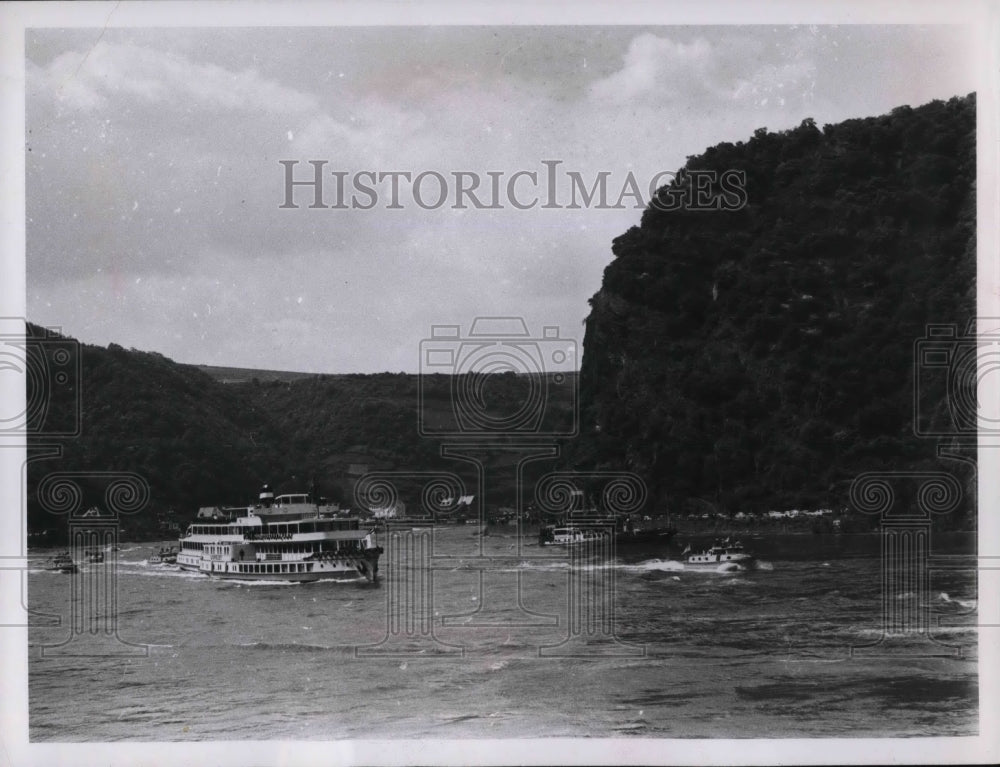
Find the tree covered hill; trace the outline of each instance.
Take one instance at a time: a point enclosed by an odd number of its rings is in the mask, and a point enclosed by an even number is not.
[[[942,469],[933,440],[914,436],[914,377],[919,377],[919,418],[941,425],[947,422],[945,370],[914,371],[914,349],[929,323],[957,323],[960,333],[975,315],[975,99],[972,95],[915,108],[899,107],[887,115],[819,127],[810,120],[782,134],[759,129],[747,142],[719,144],[688,160],[684,170],[744,171],[747,204],[738,210],[645,210],[640,223],[613,241],[614,261],[607,267],[587,320],[581,376],[582,432],[574,457],[580,467],[618,466],[640,473],[650,485],[655,503],[681,509],[731,512],[843,504],[851,478],[864,471]],[[683,170],[673,185],[675,195],[692,181]]]
[[[29,530],[61,529],[66,520],[47,514],[37,501],[38,481],[51,472],[136,472],[149,482],[152,494],[146,519],[135,521],[140,528],[151,529],[157,515],[173,509],[191,517],[200,505],[246,502],[274,466],[283,471],[288,459],[284,436],[272,418],[240,390],[224,386],[193,366],[178,364],[156,353],[126,350],[114,343],[107,348],[73,343],[64,345],[74,356],[72,367],[80,371],[66,387],[42,381],[53,408],[59,411],[75,410],[80,420],[79,435],[59,438],[40,436],[29,440],[29,459],[34,451],[52,443],[62,448],[62,456],[28,462],[28,499]],[[84,480],[84,505],[103,507],[102,482]],[[35,379],[28,377],[29,401]],[[29,335],[40,331],[29,325]],[[79,392],[79,408],[73,402]]]
[[[260,485],[267,482],[279,492],[316,490],[324,496],[354,507],[353,484],[364,471],[420,472],[434,469],[459,475],[470,493],[476,493],[477,475],[473,466],[440,456],[445,435],[419,433],[418,413],[423,412],[428,425],[454,426],[455,377],[440,375],[375,374],[321,375],[179,364],[157,353],[87,345],[56,336],[55,343],[73,351],[72,369],[79,365],[80,378],[58,387],[36,377],[28,377],[29,399],[39,393],[30,389],[41,381],[41,393],[49,398],[49,422],[63,424],[73,420],[76,393],[80,393],[80,435],[31,439],[35,452],[44,445],[60,445],[63,455],[29,462],[28,476],[29,530],[65,531],[65,518],[47,514],[37,500],[38,483],[50,472],[132,471],[147,479],[151,489],[150,503],[141,518],[125,520],[129,534],[156,535],[168,510],[180,524],[192,518],[201,506],[244,505],[254,501]],[[523,376],[496,375],[484,384],[486,414],[497,416],[517,412],[532,389]],[[491,483],[490,506],[514,503],[515,479],[507,453],[479,454],[499,482]],[[542,425],[556,431],[573,419],[571,387],[549,386]],[[84,480],[84,506],[102,506],[103,482]],[[420,492],[403,481],[399,485],[408,510],[419,508]],[[42,336],[43,330],[29,324],[29,335]]]

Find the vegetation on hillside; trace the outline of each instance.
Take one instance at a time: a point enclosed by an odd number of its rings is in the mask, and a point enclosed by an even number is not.
[[[845,502],[850,481],[862,471],[942,469],[934,440],[915,436],[915,376],[919,378],[918,419],[948,429],[946,369],[914,369],[915,346],[931,323],[956,323],[961,334],[975,314],[975,99],[971,96],[820,128],[807,119],[798,128],[777,134],[760,129],[747,142],[721,144],[687,160],[686,169],[746,172],[747,204],[740,210],[645,210],[640,223],[613,241],[613,255],[587,321],[581,377],[583,435],[576,445],[575,461],[583,467],[620,466],[644,476],[658,505],[723,512],[826,507]],[[682,172],[673,186],[689,184]]]
[[[128,534],[166,536],[165,521],[186,522],[203,506],[245,505],[254,501],[261,485],[268,482],[278,492],[311,491],[348,506],[355,506],[353,487],[361,471],[391,471],[402,475],[431,470],[458,474],[469,493],[478,494],[476,469],[472,464],[441,457],[441,446],[462,430],[451,404],[456,400],[465,411],[495,419],[521,411],[535,390],[521,376],[497,375],[484,382],[485,411],[476,411],[466,394],[474,390],[454,377],[395,374],[308,375],[271,372],[261,378],[240,370],[178,364],[156,353],[76,344],[72,339],[56,339],[75,356],[68,368],[80,367],[80,379],[62,387],[44,386],[50,400],[50,422],[71,423],[77,389],[81,394],[80,435],[32,439],[35,453],[44,445],[59,445],[63,455],[28,462],[29,529],[65,531],[65,518],[46,513],[37,496],[38,483],[51,472],[92,472],[127,471],[139,474],[150,484],[150,502],[140,517],[123,520]],[[510,453],[473,451],[491,477],[489,505],[513,505],[516,488]],[[546,393],[540,426],[552,431],[565,431],[573,416],[568,386],[541,385]],[[104,480],[83,478],[83,507],[104,506]],[[420,508],[419,484],[404,477],[395,481],[410,512]],[[427,428],[421,434],[417,424],[420,413]],[[493,439],[500,446],[511,438]],[[29,326],[32,335],[42,330]]]

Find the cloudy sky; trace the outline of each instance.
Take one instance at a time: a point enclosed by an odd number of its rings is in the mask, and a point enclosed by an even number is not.
[[[478,315],[522,315],[533,333],[552,325],[582,343],[582,321],[611,256],[611,241],[641,217],[630,197],[617,209],[516,209],[505,199],[502,209],[454,209],[453,172],[492,173],[547,172],[543,161],[560,160],[559,173],[576,172],[589,183],[604,171],[613,202],[631,172],[641,185],[717,142],[745,140],[756,128],[787,129],[812,116],[820,125],[975,91],[972,47],[961,27],[721,27],[491,27],[30,30],[26,33],[27,185],[27,306],[29,318],[90,343],[154,350],[182,362],[324,372],[418,371],[420,343],[437,323],[467,326]],[[307,178],[308,160],[326,160],[325,172],[391,172],[437,171],[452,180],[448,201],[435,211],[418,207],[404,182],[399,209],[388,209],[388,182],[376,185],[380,201],[371,209],[310,209],[311,192],[296,189],[297,210],[284,209],[284,170],[279,160],[298,160],[297,178]],[[428,182],[423,197],[435,201],[438,186]],[[336,197],[332,174],[324,196]],[[568,203],[568,184],[556,194]]]

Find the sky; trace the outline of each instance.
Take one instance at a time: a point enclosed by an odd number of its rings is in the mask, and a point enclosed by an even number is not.
[[[159,352],[180,362],[326,373],[420,371],[436,325],[458,326],[464,338],[476,317],[521,317],[533,339],[552,326],[566,342],[567,367],[578,367],[589,298],[599,289],[614,238],[639,222],[642,204],[627,196],[620,207],[567,209],[570,171],[590,185],[604,171],[613,205],[631,173],[641,187],[717,142],[746,140],[756,129],[787,130],[810,116],[820,125],[973,92],[975,64],[967,31],[959,27],[875,26],[427,27],[142,29],[29,29],[26,34],[26,274],[28,318],[86,342]],[[539,184],[540,205],[522,211],[511,203],[534,197],[526,176],[497,209],[455,208],[455,173],[477,174],[488,205],[489,171],[506,183],[520,170],[546,178],[547,162],[558,170],[557,206],[542,209],[548,187]],[[402,176],[397,209],[389,207],[389,182],[375,185],[379,200],[369,210],[350,204],[351,183],[359,171],[443,174],[449,197],[433,210],[439,187],[432,175],[421,188],[422,208]],[[310,160],[325,161],[324,204],[336,203],[334,170],[347,180],[346,207],[313,209],[310,188],[293,188],[295,209],[285,208],[285,161],[295,160],[294,179],[311,179]]]

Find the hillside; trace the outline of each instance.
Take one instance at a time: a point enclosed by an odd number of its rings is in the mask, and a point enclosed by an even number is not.
[[[144,514],[124,520],[126,535],[151,537],[163,533],[163,521],[189,521],[201,506],[246,504],[254,500],[261,484],[268,482],[278,491],[315,490],[328,497],[352,506],[354,482],[363,471],[423,472],[435,468],[458,474],[475,493],[476,475],[471,465],[440,457],[443,436],[418,433],[418,413],[422,411],[432,431],[455,424],[451,406],[455,377],[396,374],[324,375],[182,365],[156,353],[81,344],[60,337],[50,341],[74,352],[70,368],[80,365],[81,435],[32,440],[33,446],[59,444],[63,457],[30,462],[28,474],[29,530],[65,530],[65,520],[42,511],[35,495],[40,481],[48,472],[133,471],[148,479],[152,496]],[[484,391],[486,412],[498,415],[517,411],[531,387],[523,376],[493,375]],[[515,487],[509,456],[499,451],[481,456],[490,472],[504,465],[503,480],[492,485],[489,505],[513,504]],[[553,430],[573,421],[568,388],[545,384],[552,393],[542,423]],[[52,387],[48,425],[71,423],[77,386]],[[85,482],[84,506],[103,506],[101,481]],[[419,508],[420,498],[413,484],[399,483],[409,509]],[[40,335],[41,329],[29,325],[29,334]]]
[[[620,466],[640,473],[651,486],[656,503],[680,510],[725,512],[831,507],[844,503],[851,479],[864,470],[950,470],[935,457],[936,440],[914,436],[914,375],[920,375],[918,416],[923,427],[948,423],[944,370],[914,370],[915,343],[925,337],[927,323],[956,323],[962,333],[975,314],[975,97],[969,96],[915,108],[900,107],[888,115],[818,127],[810,120],[779,135],[760,128],[747,142],[721,144],[687,160],[686,169],[744,170],[748,204],[736,211],[645,210],[640,222],[615,240],[600,290],[591,298],[581,371],[582,432],[574,458],[580,467]],[[674,187],[688,184],[681,173]]]
[[[271,476],[271,466],[283,471],[287,461],[286,439],[272,418],[239,390],[227,387],[192,366],[178,364],[156,353],[127,350],[114,344],[106,348],[72,343],[65,346],[78,358],[81,399],[79,436],[61,439],[38,439],[36,443],[61,445],[63,457],[30,462],[28,474],[29,529],[59,528],[61,519],[48,516],[37,504],[35,494],[40,478],[49,472],[132,471],[147,479],[153,492],[146,519],[128,521],[141,528],[153,526],[156,516],[170,510],[193,514],[200,505],[247,501],[259,484]],[[103,506],[101,481],[85,482],[84,505]],[[56,408],[70,409],[68,389],[52,388]]]

